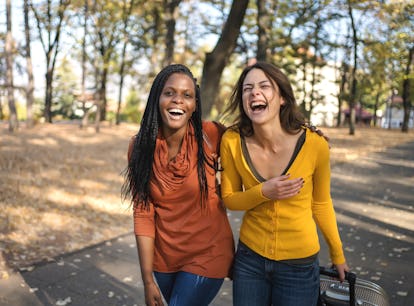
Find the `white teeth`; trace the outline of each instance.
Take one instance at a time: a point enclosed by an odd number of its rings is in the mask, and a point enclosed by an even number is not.
[[[266,104],[262,102],[252,102],[251,105],[252,108],[262,106],[266,106]]]
[[[172,109],[168,110],[170,112],[168,113],[180,114],[184,114],[184,111],[180,109]]]

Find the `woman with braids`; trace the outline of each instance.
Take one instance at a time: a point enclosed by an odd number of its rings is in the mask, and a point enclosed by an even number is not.
[[[131,139],[128,154],[128,165],[125,172],[125,181],[122,192],[124,197],[131,197],[133,205],[134,227],[147,305],[164,305],[160,291],[168,305],[192,306],[197,305],[207,305],[212,301],[219,290],[225,277],[229,276],[234,253],[234,242],[226,211],[216,189],[216,175],[218,160],[219,144],[224,127],[217,123],[201,121],[201,110],[200,91],[192,74],[188,68],[182,65],[169,65],[158,73],[152,85],[138,134]]]
[[[237,306],[262,306],[267,305],[280,306],[309,306],[317,304],[319,289],[319,274],[318,253],[320,248],[317,231],[318,226],[329,246],[331,259],[343,281],[345,273],[348,269],[342,248],[330,192],[330,176],[329,147],[327,141],[306,127],[304,119],[298,110],[290,82],[280,69],[268,63],[258,62],[244,69],[234,89],[227,111],[232,113],[239,112],[235,124],[224,133],[221,143],[221,182],[222,200],[228,209],[246,211],[240,231],[240,237],[233,267],[233,303]],[[292,181],[302,186],[299,192],[296,186],[286,187]]]

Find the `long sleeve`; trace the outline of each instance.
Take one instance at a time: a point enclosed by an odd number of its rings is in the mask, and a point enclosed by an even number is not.
[[[262,195],[262,184],[257,181],[252,174],[247,172],[248,166],[238,170],[234,160],[242,161],[241,150],[236,150],[237,146],[240,146],[240,142],[237,139],[237,134],[228,130],[223,136],[220,149],[221,157],[221,163],[223,170],[221,174],[221,189],[223,201],[226,207],[232,210],[249,210],[269,200],[269,199]],[[242,177],[241,174],[250,181],[250,184],[242,181]],[[245,191],[243,186],[247,186]]]
[[[343,253],[342,246],[338,230],[335,212],[330,193],[330,157],[328,144],[323,139],[318,147],[319,151],[315,163],[315,169],[313,177],[313,185],[312,210],[313,216],[325,239],[329,247],[331,260],[335,264],[341,264],[345,262],[345,258]]]
[[[149,208],[144,208],[142,204],[140,205],[136,205],[133,210],[134,228],[134,232],[136,236],[147,236],[155,239],[155,222],[154,218],[155,214],[154,208],[152,203],[150,203]]]

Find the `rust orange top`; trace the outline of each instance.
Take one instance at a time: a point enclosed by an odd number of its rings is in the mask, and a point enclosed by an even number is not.
[[[222,278],[229,275],[234,253],[234,242],[226,211],[217,193],[215,171],[206,165],[206,174],[209,188],[208,197],[203,208],[201,204],[201,198],[197,170],[197,146],[192,127],[190,124],[180,150],[175,159],[168,161],[168,151],[165,139],[159,134],[157,138],[154,156],[153,176],[150,182],[151,200],[149,210],[143,208],[141,202],[134,206],[134,227],[135,235],[155,238],[154,270],[160,272],[171,272],[184,271],[212,278]],[[204,147],[207,155],[216,159],[219,152],[219,144],[224,128],[212,122],[203,122],[205,137]]]

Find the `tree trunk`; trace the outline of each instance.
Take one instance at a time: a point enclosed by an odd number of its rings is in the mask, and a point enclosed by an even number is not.
[[[377,92],[376,96],[375,96],[374,113],[373,121],[373,126],[376,127],[377,125],[378,118],[377,117],[377,112],[379,108],[380,102],[380,92]]]
[[[27,115],[26,124],[28,128],[32,128],[34,124],[33,117],[33,110],[32,110],[34,102],[34,80],[32,63],[31,54],[31,42],[29,22],[29,9],[28,0],[24,0],[24,20],[25,34],[26,44],[25,48],[26,54],[25,54],[27,66],[28,82],[28,87],[26,91],[27,102],[26,109]]]
[[[0,120],[3,120],[4,119],[3,104],[1,97],[0,95]]]
[[[402,132],[408,132],[408,128],[411,110],[412,109],[411,105],[410,96],[410,79],[409,77],[414,54],[414,46],[410,48],[408,54],[408,59],[405,73],[405,77],[403,83],[403,91],[402,96],[403,98],[404,116],[402,127]]]
[[[268,57],[268,51],[269,43],[268,41],[269,37],[267,33],[270,29],[269,28],[269,14],[266,8],[266,0],[256,0],[257,10],[258,10],[257,17],[258,33],[257,52],[256,59],[259,61],[267,61]]]
[[[123,13],[124,27],[123,32],[124,38],[124,42],[122,50],[120,72],[119,71],[120,77],[119,92],[118,99],[118,103],[116,115],[116,125],[120,125],[120,113],[122,101],[122,96],[124,83],[125,71],[125,65],[126,49],[129,41],[128,38],[129,37],[127,32],[128,28],[129,18],[131,14],[134,4],[134,0],[131,0],[128,10],[126,10],[127,4],[126,5],[126,0],[124,0]]]
[[[52,123],[52,100],[53,92],[52,87],[53,73],[51,69],[48,69],[47,73],[46,74],[46,78],[45,97],[45,103],[44,114],[45,122]]]
[[[45,101],[44,117],[46,122],[52,123],[52,109],[51,111],[53,92],[52,84],[57,56],[59,51],[59,47],[61,31],[65,16],[66,9],[70,3],[70,0],[60,0],[58,5],[57,16],[52,16],[52,1],[48,1],[45,14],[47,19],[42,18],[34,7],[32,2],[30,5],[36,19],[39,32],[39,37],[46,56],[46,78]],[[47,33],[47,41],[43,40],[42,29],[44,29]],[[51,33],[54,29],[56,34]]]
[[[122,95],[124,83],[125,72],[125,59],[127,43],[127,37],[125,37],[125,39],[122,51],[121,60],[120,73],[119,71],[120,77],[119,91],[118,98],[118,102],[116,116],[116,125],[119,125],[120,123],[120,113],[122,101]]]
[[[5,50],[6,64],[6,77],[7,83],[6,85],[7,89],[9,112],[9,126],[8,128],[10,132],[15,132],[18,128],[18,123],[17,114],[14,97],[14,90],[13,67],[13,48],[12,25],[11,0],[6,0],[6,15],[7,29]]]
[[[89,10],[89,6],[88,1],[90,0],[85,0],[84,3],[84,21],[83,28],[82,51],[82,62],[81,66],[82,68],[81,91],[81,95],[82,99],[81,101],[82,105],[83,115],[82,119],[81,119],[79,127],[82,129],[85,125],[87,125],[89,115],[85,105],[86,103],[86,94],[85,90],[86,86],[86,57],[87,59],[86,50],[86,40],[88,32],[88,25],[87,25]]]
[[[102,72],[100,89],[99,90],[99,98],[100,116],[100,120],[102,121],[106,120],[107,99],[106,92],[107,81],[108,71],[109,63],[104,63],[104,67]]]
[[[348,77],[349,65],[343,60],[341,65],[340,72],[341,79],[340,83],[338,99],[338,109],[337,122],[336,126],[339,127],[342,123],[343,119],[342,114],[342,110],[343,102],[345,95],[345,90],[346,86],[349,82]],[[345,53],[348,54],[348,51]]]
[[[175,30],[176,20],[178,16],[178,7],[181,1],[182,0],[164,0],[164,4],[166,15],[166,26],[167,30],[166,37],[166,52],[164,62],[164,66],[171,64],[174,60],[173,55],[174,57],[175,42],[174,37],[175,39]]]
[[[102,113],[101,110],[102,101],[100,97],[96,105],[97,105],[95,121],[95,129],[96,133],[98,133],[100,132],[100,128],[101,114]]]
[[[203,117],[208,118],[215,102],[219,91],[219,86],[222,73],[230,57],[236,46],[237,40],[248,4],[249,0],[233,0],[231,9],[228,17],[220,37],[212,52],[206,54],[201,83],[201,92],[202,108],[204,113]]]
[[[351,78],[352,82],[351,84],[351,88],[349,104],[349,134],[354,136],[355,132],[355,111],[356,99],[357,81],[356,77],[357,65],[357,49],[358,41],[356,27],[353,16],[350,0],[348,0],[348,10],[351,21],[352,30],[353,34],[353,61],[353,66]]]
[[[303,98],[299,106],[306,119],[309,121],[310,117],[310,114],[307,109],[308,97],[307,86],[307,62],[306,55],[305,56],[300,66],[302,71],[302,87],[301,91],[302,91]],[[305,53],[305,55],[307,51],[306,49]]]

